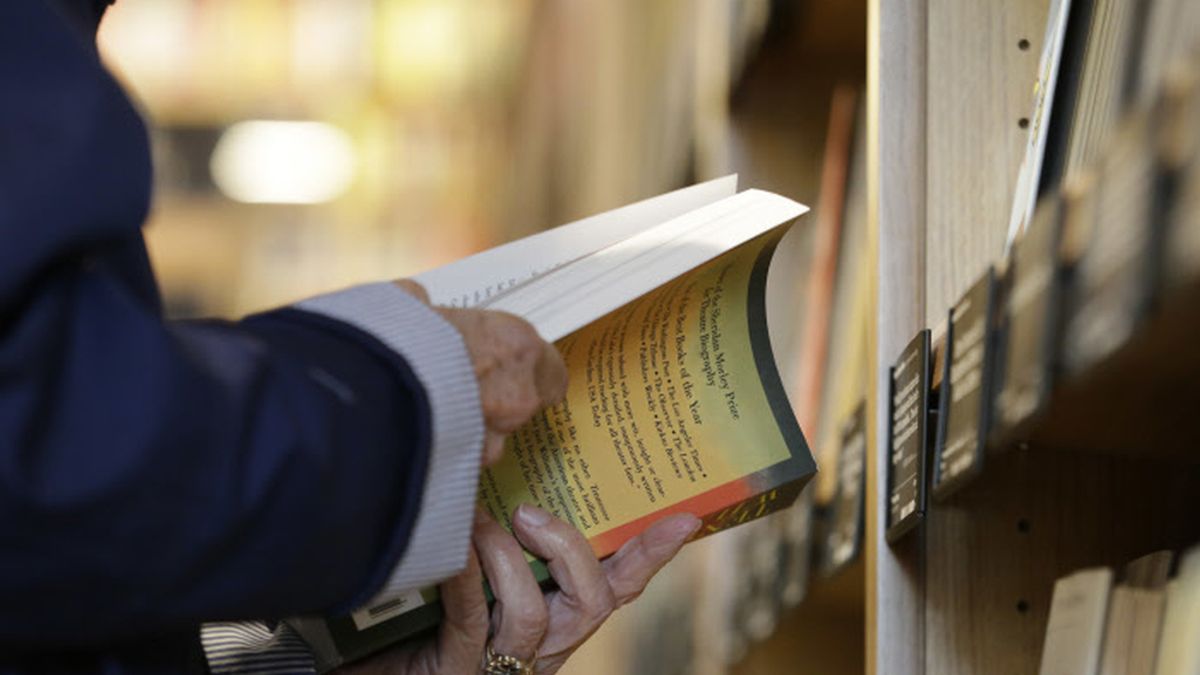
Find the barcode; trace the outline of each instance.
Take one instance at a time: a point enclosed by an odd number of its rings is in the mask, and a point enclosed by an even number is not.
[[[411,590],[398,597],[389,599],[374,605],[364,607],[352,613],[351,616],[357,629],[362,630],[423,606],[425,601],[419,590]]]
[[[402,607],[407,603],[407,598],[400,597],[371,607],[367,609],[368,615],[372,618],[376,618],[380,615]]]

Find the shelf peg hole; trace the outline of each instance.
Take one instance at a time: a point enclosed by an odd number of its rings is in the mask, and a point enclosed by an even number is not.
[[[1017,522],[1017,531],[1024,534],[1029,532],[1031,528],[1031,525],[1029,520],[1025,518],[1020,518]]]
[[[1019,50],[1023,51],[1027,51],[1030,47],[1030,43],[1028,39],[1023,38],[1018,41],[1017,45]]]
[[[1029,604],[1025,599],[1021,599],[1017,601],[1016,608],[1019,613],[1024,614],[1029,611]]]
[[[1029,126],[1029,118],[1023,117],[1018,120],[1018,124],[1019,128],[1023,129],[1027,129]]]

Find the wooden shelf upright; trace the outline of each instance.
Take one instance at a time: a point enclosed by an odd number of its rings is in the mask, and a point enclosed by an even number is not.
[[[1200,494],[1200,451],[1189,457],[1156,453],[1150,445],[1170,433],[1162,428],[1122,436],[1123,453],[1100,445],[1079,405],[1087,405],[1087,378],[1074,389],[1075,404],[1050,410],[1076,410],[1040,425],[1041,433],[990,450],[981,476],[947,501],[932,504],[918,529],[891,546],[885,540],[888,454],[888,367],[920,328],[934,329],[935,346],[948,309],[1002,255],[1017,172],[1024,154],[1050,0],[868,0],[868,209],[877,274],[875,296],[873,431],[867,481],[866,595],[867,672],[891,675],[1037,673],[1054,579],[1085,566],[1118,565],[1154,549],[1184,547],[1200,541],[1195,495]]]

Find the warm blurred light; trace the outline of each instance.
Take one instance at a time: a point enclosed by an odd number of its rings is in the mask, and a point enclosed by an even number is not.
[[[292,14],[290,57],[291,75],[296,83],[305,88],[314,86],[351,88],[369,86],[368,79],[372,73],[373,47],[369,38],[375,21],[373,0],[293,0],[290,6]]]
[[[242,121],[233,125],[221,136],[210,159],[214,182],[225,195],[240,202],[310,204],[330,201],[344,193],[354,178],[356,161],[352,141],[344,131],[328,124],[302,121]]]
[[[455,2],[423,0],[387,0],[380,6],[379,29],[379,61],[386,85],[395,93],[407,96],[426,97],[433,93],[452,90],[460,84],[472,46],[470,36],[466,30],[464,5]]]
[[[126,0],[113,6],[102,23],[97,38],[99,49],[110,65],[140,88],[154,88],[170,83],[180,73],[190,68],[195,41],[190,34],[190,27],[196,8],[186,0]]]

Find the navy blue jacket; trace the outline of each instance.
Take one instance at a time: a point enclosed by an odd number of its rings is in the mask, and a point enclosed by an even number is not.
[[[379,588],[403,551],[419,504],[429,445],[429,402],[406,363],[370,336],[339,322],[290,308],[234,322],[166,322],[140,233],[152,190],[147,130],[130,103],[99,63],[89,30],[94,28],[93,0],[1,0],[0,5],[0,672],[173,672],[200,664],[196,630],[200,621],[272,617],[352,606]],[[351,407],[307,374],[315,367],[354,387],[358,405]]]

